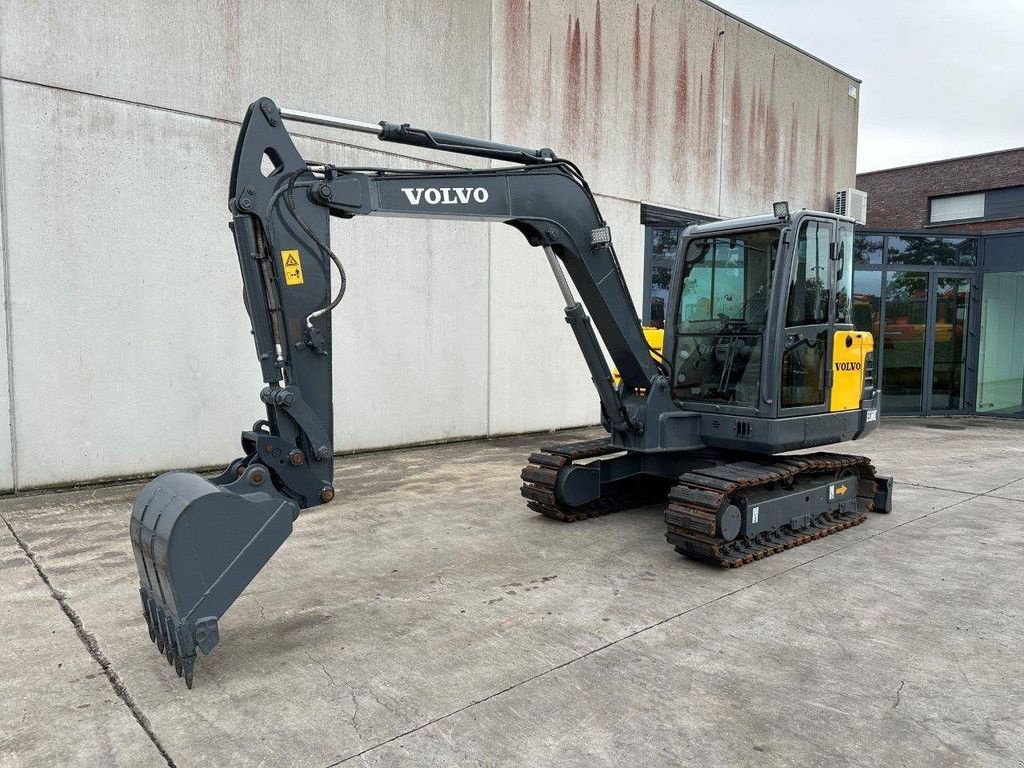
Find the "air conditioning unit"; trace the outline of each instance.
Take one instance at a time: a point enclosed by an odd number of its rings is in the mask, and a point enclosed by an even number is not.
[[[835,194],[835,201],[834,212],[839,215],[850,217],[860,224],[866,224],[867,193],[853,188],[839,189]]]

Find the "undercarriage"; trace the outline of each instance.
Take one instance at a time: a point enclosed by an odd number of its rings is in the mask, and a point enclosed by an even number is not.
[[[738,567],[863,523],[869,511],[891,512],[891,478],[877,476],[867,457],[823,452],[775,457],[711,450],[689,451],[651,457],[658,474],[643,470],[637,455],[618,451],[607,439],[545,445],[532,455],[520,475],[524,482],[521,492],[529,508],[554,520],[575,522],[632,508],[665,503],[666,538],[681,555],[725,567]],[[596,497],[580,501],[579,482],[573,482],[573,473],[600,478]]]

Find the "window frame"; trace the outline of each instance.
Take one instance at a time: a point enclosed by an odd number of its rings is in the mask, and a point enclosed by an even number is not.
[[[924,221],[924,227],[928,229],[993,221],[1011,221],[1024,218],[1024,203],[1018,213],[1010,215],[999,214],[992,215],[989,196],[993,193],[1005,193],[1012,190],[1020,190],[1022,198],[1024,198],[1024,185],[1016,184],[1007,186],[976,190],[930,195],[926,198]],[[978,217],[932,221],[932,202],[935,200],[969,196],[972,195],[983,195],[983,214]]]

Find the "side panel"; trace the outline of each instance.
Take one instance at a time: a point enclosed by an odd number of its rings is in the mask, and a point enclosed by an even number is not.
[[[870,333],[851,331],[836,331],[833,338],[832,381],[830,408],[832,412],[858,409],[863,395],[865,361],[867,354],[873,351],[873,339]]]

